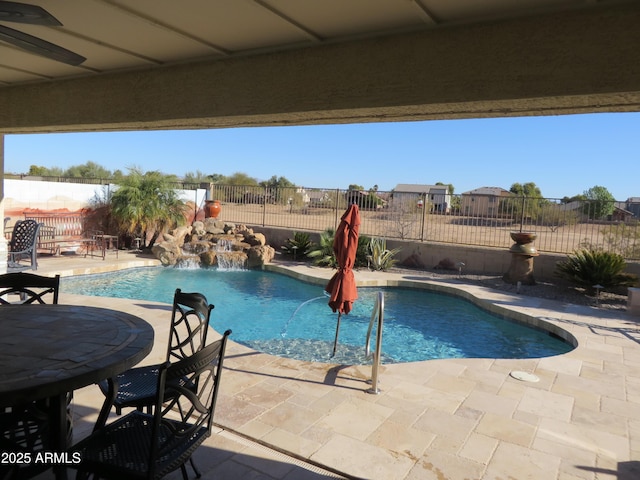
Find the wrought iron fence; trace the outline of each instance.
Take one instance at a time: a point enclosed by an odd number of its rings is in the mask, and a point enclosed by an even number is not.
[[[513,231],[535,232],[536,236],[535,244],[538,251],[553,253],[570,253],[580,248],[596,248],[621,254],[626,260],[640,260],[640,203],[611,202],[596,200],[584,200],[567,203],[559,199],[520,197],[504,191],[498,195],[463,194],[449,195],[444,193],[361,191],[298,187],[284,188],[186,183],[175,183],[175,189],[208,189],[210,198],[220,200],[223,208],[221,218],[228,221],[260,226],[285,228],[294,231],[322,231],[336,228],[349,203],[358,203],[361,213],[361,234],[373,237],[488,247],[507,248],[513,243],[509,235]],[[79,183],[82,179],[57,177],[38,180]],[[92,179],[85,183],[109,184],[109,181]]]
[[[211,185],[210,198],[221,200],[223,220],[251,225],[287,228],[293,231],[322,231],[336,228],[348,204],[353,203],[359,204],[361,215],[361,235],[427,242],[438,242],[474,246],[508,248],[513,242],[509,236],[512,231],[534,232],[537,236],[534,243],[540,252],[570,253],[580,248],[596,248],[619,253],[629,260],[640,260],[640,219],[618,202],[591,200],[564,203],[559,199],[520,197],[513,195],[431,195],[418,192],[366,192],[335,189],[307,188],[270,188],[247,186]]]

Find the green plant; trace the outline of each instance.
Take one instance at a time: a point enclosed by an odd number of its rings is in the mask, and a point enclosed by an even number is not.
[[[560,276],[579,286],[585,288],[589,294],[595,293],[595,285],[600,285],[603,289],[622,286],[634,286],[638,281],[637,276],[624,272],[626,265],[624,257],[616,253],[593,249],[583,249],[572,253],[565,261],[559,262],[556,266],[556,273]]]
[[[333,250],[333,244],[335,236],[335,230],[331,229],[327,229],[320,233],[320,243],[307,253],[308,257],[313,259],[313,265],[324,266],[334,268],[338,268],[338,263]]]
[[[299,255],[303,256],[307,256],[309,252],[314,249],[315,245],[310,239],[309,234],[304,232],[294,232],[293,239],[287,239],[285,243],[282,247],[283,252],[294,257],[295,258]]]
[[[373,269],[379,271],[385,271],[394,266],[396,262],[395,256],[400,250],[399,248],[388,250],[386,247],[386,239],[376,237],[372,237],[369,243],[369,247],[371,258],[369,266]]]
[[[370,252],[369,245],[371,240],[370,237],[361,234],[358,238],[358,244],[356,253],[356,257],[354,263],[354,268],[358,268],[367,267],[369,262],[368,259]]]
[[[111,212],[114,219],[118,224],[121,232],[142,238],[142,247],[150,249],[161,234],[176,227],[186,223],[187,206],[172,186],[167,176],[157,171],[143,173],[139,168],[131,168],[128,176],[123,178],[110,198]],[[145,243],[150,236],[149,244]]]

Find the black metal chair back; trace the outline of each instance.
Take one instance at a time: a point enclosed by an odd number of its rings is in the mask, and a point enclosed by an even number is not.
[[[14,272],[0,275],[0,305],[13,303],[28,304],[36,303],[43,304],[47,303],[58,304],[60,276],[49,277],[23,272]],[[18,302],[12,302],[11,295],[19,295]]]
[[[39,230],[42,224],[32,220],[20,220],[15,223],[9,243],[8,264],[8,269],[24,269],[31,268],[37,270],[37,243]],[[30,267],[19,262],[25,258],[30,259]]]
[[[202,349],[206,341],[211,313],[215,306],[208,304],[206,297],[199,293],[186,293],[177,288],[174,295],[168,344],[167,349],[166,361],[174,362],[190,356]],[[139,410],[146,408],[150,414],[157,394],[156,383],[159,370],[158,364],[133,368],[122,373],[113,378],[99,383],[99,387],[105,396],[105,401],[95,428],[98,428],[106,422],[110,409],[114,407],[118,415],[122,413],[122,408],[135,408]]]
[[[177,288],[174,295],[170,332],[167,351],[166,360],[172,362],[191,356],[202,348],[206,342],[211,312],[215,307],[208,303],[206,297],[199,293],[186,293]]]
[[[91,473],[96,473],[102,478],[139,478],[154,479],[161,478],[174,470],[181,469],[183,478],[187,478],[186,463],[201,444],[210,435],[221,376],[227,340],[232,331],[227,330],[220,339],[195,353],[172,364],[168,362],[159,368],[154,414],[133,411],[96,431],[73,447],[72,451],[80,452],[82,462],[78,465],[80,478]]]

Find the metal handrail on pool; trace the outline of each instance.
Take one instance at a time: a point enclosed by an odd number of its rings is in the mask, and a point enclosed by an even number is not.
[[[373,355],[374,358],[372,368],[371,388],[367,389],[367,393],[378,394],[380,390],[377,388],[378,378],[378,374],[381,356],[382,334],[384,314],[384,293],[380,290],[377,295],[376,302],[371,317],[366,337],[365,351],[365,355],[368,360]],[[370,340],[374,321],[377,315],[378,321],[375,351],[371,354],[370,351]]]

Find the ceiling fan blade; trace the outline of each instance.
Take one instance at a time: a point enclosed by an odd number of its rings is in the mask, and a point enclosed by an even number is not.
[[[46,10],[38,6],[7,1],[0,1],[0,21],[13,22],[29,24],[53,26],[61,26],[62,24]]]
[[[11,44],[35,54],[43,56],[53,60],[75,66],[79,65],[84,62],[86,58],[52,43],[46,41],[37,37],[0,25],[0,40]]]

